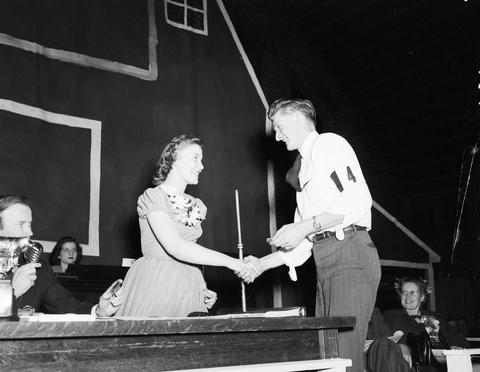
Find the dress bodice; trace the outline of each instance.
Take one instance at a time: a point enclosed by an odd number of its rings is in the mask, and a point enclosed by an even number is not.
[[[179,234],[183,239],[194,242],[202,235],[201,221],[205,219],[207,209],[201,200],[188,195],[169,194],[160,186],[148,189],[139,197],[137,207],[141,236],[142,253],[146,256],[151,255],[167,259],[173,259],[165,250],[156,237],[147,219],[148,213],[158,210],[163,211],[169,215],[173,222]]]

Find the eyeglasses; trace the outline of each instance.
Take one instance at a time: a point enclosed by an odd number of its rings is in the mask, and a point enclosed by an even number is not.
[[[410,296],[413,297],[420,295],[420,292],[419,291],[415,291],[411,290],[413,291],[402,291],[401,294],[402,297]]]

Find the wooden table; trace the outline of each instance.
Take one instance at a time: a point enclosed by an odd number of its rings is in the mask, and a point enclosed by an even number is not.
[[[185,318],[158,320],[100,320],[85,322],[22,322],[7,320],[0,321],[0,370],[17,371],[156,371],[227,366],[233,365],[334,358],[338,357],[337,338],[337,328],[353,327],[354,317],[311,318],[307,317],[219,319],[215,317],[202,318]]]

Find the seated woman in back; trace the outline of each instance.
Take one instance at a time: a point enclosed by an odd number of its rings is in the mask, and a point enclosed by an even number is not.
[[[454,347],[466,348],[469,347],[468,341],[459,333],[451,332],[445,320],[440,314],[422,309],[422,305],[428,295],[426,283],[420,279],[412,278],[401,278],[397,290],[398,294],[399,293],[402,309],[388,310],[384,312],[384,318],[389,327],[393,331],[400,330],[404,332],[404,335],[400,342],[406,341],[406,334],[411,333],[418,335],[423,331],[428,331],[433,348],[440,348],[444,349]]]
[[[81,246],[75,238],[70,237],[66,236],[59,239],[51,253],[50,252],[49,261],[54,272],[59,273],[65,273],[69,265],[75,264],[79,264],[83,256],[83,251]]]
[[[459,333],[451,332],[445,320],[440,314],[422,309],[422,306],[428,294],[426,283],[420,279],[408,277],[399,280],[397,291],[400,297],[402,309],[387,310],[383,313],[385,321],[392,332],[399,330],[405,333],[399,341],[400,345],[408,345],[408,334],[412,334],[419,337],[424,332],[428,333],[433,349],[468,348],[469,346],[468,341]],[[410,350],[405,348],[401,350],[407,352]],[[443,370],[441,367],[433,370]]]

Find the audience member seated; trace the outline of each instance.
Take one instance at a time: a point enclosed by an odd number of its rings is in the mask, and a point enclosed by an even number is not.
[[[468,319],[462,316],[457,318],[447,318],[447,323],[451,331],[462,334],[465,338],[472,337],[476,337],[480,336],[480,326],[475,318],[466,320]],[[470,343],[471,347],[477,347]]]
[[[447,318],[446,321],[449,328],[450,332],[457,332],[457,320],[452,318]]]
[[[480,311],[475,313],[475,318],[473,322],[472,327],[469,333],[469,336],[472,337],[480,337]]]
[[[65,273],[67,270],[69,265],[75,264],[79,264],[83,256],[83,251],[81,246],[75,238],[70,237],[66,236],[59,239],[54,248],[50,254],[49,259],[50,264],[54,272],[59,273]]]
[[[456,321],[457,321],[457,331],[463,335],[465,337],[467,337],[469,333],[469,328],[467,320],[465,317],[458,317]]]
[[[429,293],[426,283],[423,280],[414,278],[402,278],[396,287],[400,297],[402,309],[388,310],[384,313],[384,318],[390,330],[394,331],[401,330],[404,334],[398,343],[405,345],[409,344],[408,339],[412,340],[415,337],[419,337],[424,334],[430,340],[432,347],[437,349],[462,348],[468,348],[469,344],[463,335],[459,333],[451,332],[449,326],[440,314],[421,309],[422,305]],[[433,366],[429,366],[428,370],[434,371],[439,371],[446,370],[446,368],[433,361]],[[427,370],[426,367],[420,370]],[[414,335],[413,337],[408,334]]]
[[[48,262],[41,257],[39,261],[27,263],[22,253],[18,257],[18,265],[12,276],[12,285],[14,297],[14,311],[16,315],[16,309],[29,306],[37,312],[54,313],[91,313],[101,317],[114,315],[122,302],[122,288],[116,294],[112,293],[113,283],[100,298],[98,304],[94,306],[90,303],[78,301],[71,293],[58,282]],[[14,195],[0,196],[0,237],[11,238],[28,238],[32,236],[32,212],[26,198]]]

